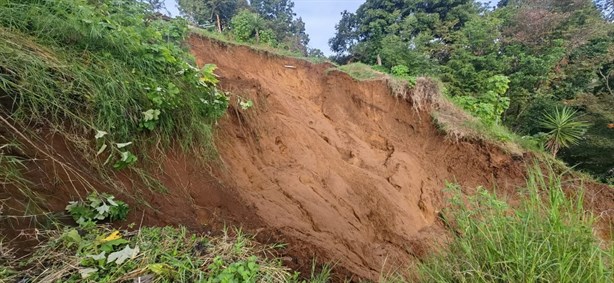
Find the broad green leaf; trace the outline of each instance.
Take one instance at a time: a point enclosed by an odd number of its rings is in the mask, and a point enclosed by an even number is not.
[[[127,260],[129,259],[133,259],[138,255],[139,251],[139,247],[137,246],[136,245],[134,249],[127,245],[122,250],[109,254],[108,258],[107,259],[107,263],[111,263],[113,262],[119,265],[123,263]]]

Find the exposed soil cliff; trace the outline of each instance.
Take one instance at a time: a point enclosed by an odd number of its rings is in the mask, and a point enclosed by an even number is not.
[[[393,97],[385,81],[358,82],[344,73],[327,70],[331,67],[325,64],[315,65],[299,60],[281,57],[243,47],[232,46],[195,36],[191,38],[190,44],[199,64],[212,63],[217,64],[223,90],[254,101],[255,107],[246,111],[233,107],[219,125],[217,144],[224,166],[216,175],[227,185],[236,189],[242,199],[268,230],[277,232],[301,253],[301,248],[325,261],[331,261],[359,276],[376,280],[384,268],[404,266],[412,258],[422,256],[432,243],[445,235],[437,223],[437,212],[445,205],[442,191],[446,181],[458,182],[464,186],[493,185],[508,191],[523,183],[523,157],[514,158],[491,145],[447,140],[435,127],[428,111],[417,111],[407,101]]]

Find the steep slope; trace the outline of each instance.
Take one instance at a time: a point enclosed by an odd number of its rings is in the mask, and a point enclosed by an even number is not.
[[[194,35],[189,42],[199,64],[217,63],[222,88],[230,93],[254,100],[255,106],[246,111],[233,107],[219,125],[217,144],[224,166],[217,174],[224,184],[234,188],[249,208],[266,225],[265,232],[277,233],[293,247],[300,247],[296,254],[307,251],[321,260],[336,262],[351,273],[365,278],[376,279],[384,269],[402,266],[413,258],[423,256],[432,243],[444,235],[437,223],[437,213],[444,206],[442,190],[446,181],[455,181],[467,187],[492,184],[508,192],[523,182],[523,156],[514,157],[491,145],[447,140],[433,125],[428,112],[415,110],[407,101],[393,97],[385,81],[357,82],[344,73],[328,71],[329,65],[317,65],[252,50],[246,47],[231,46]]]
[[[171,149],[141,148],[139,163],[125,170],[110,170],[95,162],[96,148],[90,148],[94,136],[80,136],[42,124],[22,124],[6,113],[11,107],[10,101],[0,101],[4,110],[0,112],[0,153],[17,157],[26,184],[2,183],[0,193],[0,236],[39,235],[35,227],[48,212],[61,216],[67,202],[85,196],[92,190],[108,192],[129,203],[132,210],[127,221],[120,224],[136,223],[146,225],[184,225],[197,232],[218,231],[226,225],[240,226],[264,242],[288,243],[287,248],[281,251],[286,264],[308,273],[313,260],[335,263],[338,277],[378,280],[380,274],[401,268],[433,252],[433,244],[448,237],[437,213],[446,206],[445,181],[460,183],[469,194],[475,186],[497,187],[498,192],[514,197],[518,186],[524,185],[525,164],[533,162],[532,154],[510,153],[485,141],[448,138],[434,126],[430,113],[437,105],[429,105],[420,99],[431,95],[432,87],[428,80],[421,80],[407,99],[392,95],[389,83],[383,80],[359,82],[325,64],[318,65],[192,35],[189,44],[200,65],[217,63],[222,88],[230,93],[233,104],[215,128],[219,159],[206,164],[178,145]],[[590,182],[587,187],[585,202],[599,216],[606,229],[598,230],[603,239],[610,239],[614,213],[614,189]],[[238,98],[254,100],[254,107],[242,111],[237,102]],[[33,202],[38,202],[40,209],[33,213],[28,210]],[[32,248],[33,242],[24,242],[21,247]],[[31,197],[23,194],[22,189],[32,193]]]

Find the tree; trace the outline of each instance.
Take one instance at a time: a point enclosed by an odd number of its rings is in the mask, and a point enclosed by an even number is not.
[[[259,15],[248,10],[243,10],[231,19],[231,30],[236,40],[243,42],[265,43],[273,46],[276,42],[273,31],[268,27],[269,23]]]
[[[248,7],[248,4],[246,0],[177,0],[180,12],[192,22],[202,26],[207,24],[216,26],[220,29],[224,29],[229,23],[233,16],[237,14],[240,10]]]
[[[151,11],[159,11],[166,8],[165,7],[164,0],[140,0],[145,3],[146,3]]]
[[[321,58],[326,58],[326,57],[323,51],[317,48],[308,48],[307,55],[308,57]]]
[[[351,47],[357,44],[358,40],[358,35],[357,31],[358,21],[356,15],[345,10],[341,14],[342,16],[341,21],[335,26],[336,32],[337,30],[335,37],[331,38],[328,43],[332,50],[338,54],[344,54],[350,52]]]
[[[353,57],[366,63],[374,63],[378,55],[384,47],[381,41],[388,36],[396,36],[396,40],[407,46],[408,50],[415,48],[416,38],[421,38],[420,42],[424,44],[425,56],[441,61],[447,60],[449,54],[445,46],[454,40],[450,36],[452,32],[459,30],[474,15],[480,11],[479,6],[472,0],[436,0],[432,1],[416,0],[368,0],[360,6],[355,14],[345,11],[342,15],[342,19],[336,27],[337,33],[329,42],[332,49],[339,54],[350,53]]]
[[[585,122],[581,121],[577,121],[577,111],[567,107],[557,108],[551,113],[544,113],[543,117],[540,121],[540,125],[547,131],[546,136],[546,147],[555,157],[561,148],[565,148],[578,143],[586,131],[589,125]]]
[[[305,24],[301,18],[295,18],[296,15],[293,10],[294,4],[291,0],[250,0],[250,7],[263,18],[269,22],[271,30],[273,31],[277,40],[287,49],[295,51],[299,51],[305,55],[307,52],[307,46],[310,41],[305,29]]]

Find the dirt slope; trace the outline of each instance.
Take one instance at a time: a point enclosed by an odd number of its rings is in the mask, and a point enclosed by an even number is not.
[[[437,224],[437,212],[444,206],[442,192],[445,180],[456,181],[466,186],[489,185],[495,181],[499,188],[512,189],[523,182],[523,157],[515,159],[490,145],[450,141],[437,132],[428,113],[415,111],[408,102],[393,97],[384,81],[357,82],[344,73],[326,71],[331,66],[317,65],[256,51],[243,47],[231,46],[195,36],[189,40],[199,65],[210,63],[218,65],[222,89],[254,101],[255,106],[247,111],[232,108],[219,125],[217,143],[225,168],[216,174],[228,186],[233,187],[270,233],[277,233],[292,246],[297,246],[296,255],[307,252],[321,260],[338,262],[339,266],[360,277],[377,279],[382,271],[423,255],[433,241],[443,236]]]

